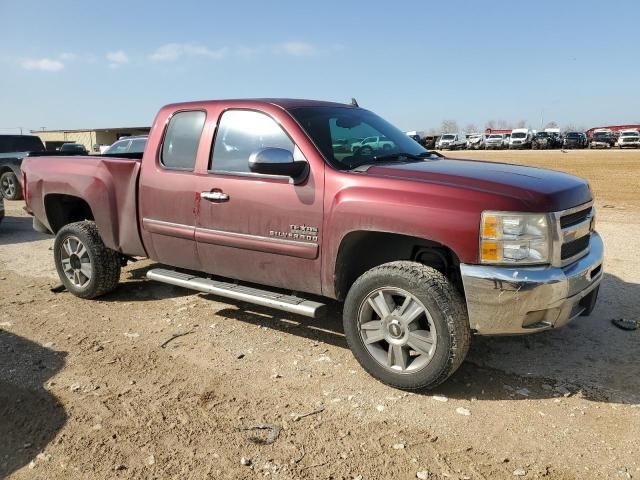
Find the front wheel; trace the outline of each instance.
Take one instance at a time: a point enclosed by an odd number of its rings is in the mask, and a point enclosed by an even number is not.
[[[20,200],[23,198],[22,194],[22,190],[20,184],[16,175],[12,172],[4,172],[0,177],[0,187],[2,196],[8,200]]]
[[[56,268],[60,279],[68,291],[81,298],[90,299],[104,295],[115,289],[119,280],[121,268],[121,259],[119,253],[106,247],[101,238],[94,222],[90,221],[83,221],[66,225],[58,231],[54,244],[54,256]]]
[[[405,390],[417,390],[433,388],[445,381],[462,363],[468,351],[470,340],[470,329],[465,306],[462,298],[453,285],[437,270],[416,262],[399,261],[381,265],[366,272],[352,286],[346,298],[343,319],[345,335],[350,348],[362,367],[375,378],[388,385]]]

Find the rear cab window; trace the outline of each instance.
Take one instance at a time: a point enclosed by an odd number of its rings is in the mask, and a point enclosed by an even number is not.
[[[160,162],[162,166],[168,169],[192,171],[195,166],[197,153],[201,137],[205,122],[206,114],[202,111],[181,111],[175,113],[170,119],[164,137],[160,158]]]

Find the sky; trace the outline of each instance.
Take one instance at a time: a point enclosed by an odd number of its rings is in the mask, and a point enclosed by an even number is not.
[[[640,4],[637,0],[606,3],[591,1],[439,1],[247,1],[70,1],[0,0],[0,133],[39,128],[56,129],[149,126],[160,106],[176,101],[262,97],[294,97],[349,102],[351,98],[405,130],[437,129],[445,119],[483,128],[488,121],[525,122],[534,128],[553,120],[562,126],[587,127],[640,122]]]

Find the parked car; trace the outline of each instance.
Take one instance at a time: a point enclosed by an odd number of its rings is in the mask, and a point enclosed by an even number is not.
[[[513,129],[510,136],[509,145],[509,149],[527,149],[531,148],[533,135],[532,131],[527,128],[520,128],[516,129]]]
[[[562,143],[560,139],[556,134],[543,131],[541,132],[537,132],[533,137],[531,141],[531,149],[553,149],[561,147]]]
[[[578,148],[586,148],[588,143],[587,138],[585,133],[581,132],[569,132],[565,134],[563,141],[563,148],[569,149]]]
[[[475,150],[485,149],[486,145],[486,136],[483,134],[472,134],[467,136],[467,144],[465,148]]]
[[[624,130],[620,132],[617,144],[621,148],[640,148],[640,133],[636,130]]]
[[[121,138],[104,151],[103,155],[113,155],[134,154],[138,154],[143,152],[148,139],[147,134],[142,136],[133,136]]]
[[[504,149],[505,135],[503,134],[490,134],[487,138],[485,142],[485,147],[487,150],[496,149]]]
[[[589,143],[589,148],[595,149],[596,148],[612,148],[616,144],[617,138],[613,131],[609,129],[599,129],[595,130]]]
[[[21,174],[21,165],[24,158],[31,152],[45,152],[45,147],[40,138],[36,136],[26,135],[0,135],[0,192],[3,197],[9,200],[19,200],[23,198],[22,189],[20,182]]]
[[[466,135],[463,133],[444,133],[438,141],[438,149],[445,150],[458,150],[466,148]]]
[[[526,166],[447,159],[428,151],[375,114],[355,106],[301,99],[191,102],[164,106],[154,121],[142,159],[99,157],[27,157],[23,167],[28,194],[27,205],[37,230],[56,234],[52,255],[60,279],[70,293],[88,300],[116,289],[122,265],[133,257],[148,257],[164,266],[151,267],[146,277],[158,281],[315,318],[326,310],[326,298],[343,303],[343,325],[347,342],[359,362],[372,376],[394,387],[411,390],[433,387],[445,381],[464,361],[472,335],[525,334],[557,328],[593,310],[603,275],[603,243],[594,229],[593,197],[587,181],[568,174]],[[386,139],[395,147],[384,155],[362,148],[348,156],[334,155],[332,144],[337,138],[352,138],[355,131]]]
[[[511,133],[507,133],[509,134],[505,134],[503,140],[503,148],[507,149],[508,148],[509,148],[511,136]]]
[[[83,144],[75,143],[64,143],[59,149],[58,151],[67,155],[88,155],[89,153],[85,146]]]
[[[393,149],[395,145],[394,142],[383,136],[370,136],[363,139],[362,141],[353,143],[351,146],[351,151],[355,152],[358,150],[367,149],[365,150],[375,152],[384,151],[389,151]]]

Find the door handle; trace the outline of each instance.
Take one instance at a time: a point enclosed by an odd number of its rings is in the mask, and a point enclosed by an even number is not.
[[[213,202],[225,202],[229,200],[229,195],[219,190],[215,190],[208,192],[201,192],[200,195],[201,198]]]

